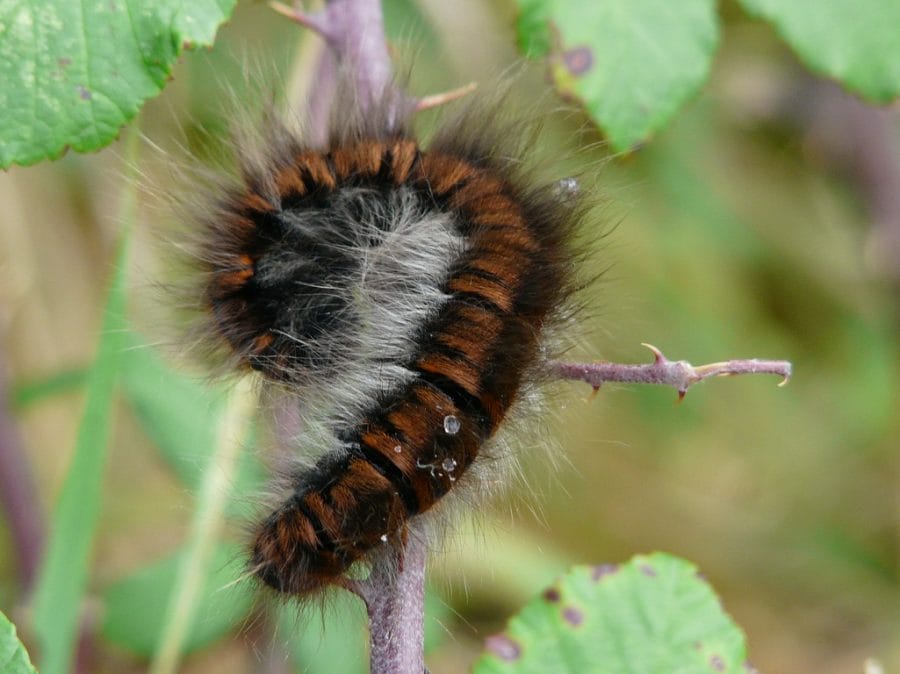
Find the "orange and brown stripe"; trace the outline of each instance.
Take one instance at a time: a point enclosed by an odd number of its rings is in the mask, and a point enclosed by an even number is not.
[[[309,191],[317,189],[332,190],[337,188],[338,184],[332,172],[326,157],[317,152],[306,152],[299,154],[296,158],[296,166],[303,176],[310,181],[305,185]]]

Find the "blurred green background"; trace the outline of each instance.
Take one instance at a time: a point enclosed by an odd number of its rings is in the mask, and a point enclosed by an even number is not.
[[[766,376],[704,382],[676,406],[673,390],[608,386],[593,398],[587,385],[566,384],[552,400],[547,432],[523,439],[522,478],[473,513],[461,512],[433,554],[434,631],[428,663],[435,674],[467,671],[486,636],[501,629],[506,618],[571,564],[623,561],[637,552],[665,550],[694,561],[721,595],[726,608],[747,633],[751,660],[761,672],[862,672],[865,659],[876,658],[890,671],[900,671],[900,364],[898,354],[900,255],[889,243],[900,235],[900,185],[889,178],[900,164],[900,111],[866,107],[804,69],[769,28],[724,3],[722,42],[708,86],[660,133],[634,155],[611,157],[580,115],[555,115],[541,151],[597,179],[604,203],[585,239],[604,233],[592,258],[602,278],[592,289],[578,358],[638,362],[650,356],[638,343],[650,341],[671,357],[699,363],[744,357],[792,359],[796,375],[785,389]],[[89,365],[98,339],[101,309],[112,268],[124,171],[122,143],[96,153],[0,174],[0,315],[15,409],[44,515],[51,511],[67,468],[85,398],[76,373]],[[194,490],[178,480],[128,405],[119,401],[90,583],[89,624],[103,623],[105,588],[180,547],[190,521]],[[242,63],[263,64],[296,91],[310,75],[315,41],[259,3],[244,2],[222,30],[214,50],[184,56],[169,87],[142,112],[142,131],[154,144],[202,149],[205,137],[195,129],[224,132],[225,87],[240,88]],[[412,63],[412,88],[423,95],[486,79],[516,61],[511,2],[386,2],[389,30],[401,62]],[[148,148],[138,227],[128,268],[130,318],[156,342],[177,340],[178,325],[159,319],[161,261],[167,257],[164,161]],[[280,654],[291,637],[283,628],[270,639],[256,619],[188,656],[184,672],[292,671]],[[28,613],[8,532],[0,520],[0,609],[15,619],[28,643]],[[141,672],[147,664],[106,634],[91,640],[89,672]],[[517,85],[525,101],[545,92],[540,64],[532,64]],[[75,376],[43,395],[32,385],[74,372]],[[307,671],[334,671],[315,647]]]

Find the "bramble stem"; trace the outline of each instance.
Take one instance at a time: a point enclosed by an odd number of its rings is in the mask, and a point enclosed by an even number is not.
[[[782,377],[779,387],[787,384],[792,372],[791,362],[778,360],[733,360],[695,366],[685,361],[670,361],[655,346],[644,344],[654,355],[654,362],[649,364],[622,364],[606,362],[590,363],[572,363],[552,361],[548,364],[550,371],[559,378],[584,381],[598,390],[604,383],[613,382],[670,385],[678,390],[679,400],[683,399],[689,387],[710,377],[749,374],[772,374]]]
[[[352,73],[355,80],[355,89],[362,107],[370,107],[375,104],[386,90],[392,76],[391,62],[385,34],[382,10],[380,0],[330,0],[323,10],[310,14],[275,1],[268,3],[275,11],[316,32],[324,39],[341,63],[341,67]]]
[[[424,654],[424,629],[425,569],[427,554],[427,547],[422,537],[412,534],[402,547],[398,546],[392,553],[394,559],[392,564],[375,564],[370,575],[366,580],[353,582],[350,587],[366,604],[369,621],[371,648],[371,673],[385,673],[390,672],[420,674],[425,671]]]

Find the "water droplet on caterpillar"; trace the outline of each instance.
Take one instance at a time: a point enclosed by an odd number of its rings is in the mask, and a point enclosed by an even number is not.
[[[456,460],[448,457],[443,460],[441,464],[442,469],[448,473],[453,472],[458,465]]]
[[[554,187],[554,191],[557,197],[562,199],[571,198],[578,194],[580,186],[576,178],[572,177],[568,177],[558,181]]]
[[[398,444],[393,447],[393,451],[396,453],[402,453],[402,446]]]
[[[388,538],[387,534],[382,534],[380,538],[381,542],[386,543],[387,543],[388,539]]]
[[[444,431],[449,435],[456,435],[459,431],[461,427],[461,422],[456,416],[452,415],[448,415],[444,417],[443,423]]]

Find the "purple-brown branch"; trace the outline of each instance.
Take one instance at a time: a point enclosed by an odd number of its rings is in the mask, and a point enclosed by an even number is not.
[[[413,532],[402,547],[391,551],[393,559],[391,564],[375,564],[369,578],[359,581],[350,581],[348,588],[362,598],[366,605],[370,620],[372,672],[394,672],[404,674],[420,674],[425,671],[424,654],[424,630],[425,568],[427,556],[427,545],[421,537]],[[376,662],[380,669],[375,670]]]
[[[598,389],[604,384],[611,382],[666,385],[676,388],[680,400],[684,397],[689,387],[709,377],[749,374],[773,374],[782,378],[779,386],[786,384],[792,373],[791,362],[779,360],[733,360],[695,366],[683,360],[669,361],[658,348],[648,344],[642,344],[654,354],[654,362],[649,364],[622,364],[606,362],[590,363],[570,363],[552,360],[549,364],[550,372],[558,378],[583,381]]]
[[[355,82],[355,89],[360,105],[364,108],[374,106],[387,89],[392,77],[391,62],[385,32],[380,0],[331,0],[324,9],[313,14],[305,13],[298,7],[291,7],[275,1],[269,3],[274,10],[319,34],[338,58],[342,67],[352,74]]]
[[[332,0],[320,12],[306,13],[298,6],[289,6],[275,0],[268,2],[272,9],[321,36],[329,48],[321,57],[315,83],[316,93],[309,102],[309,126],[316,142],[324,142],[326,137],[327,111],[334,88],[338,69],[352,76],[359,105],[364,109],[378,103],[389,87],[392,79],[391,61],[384,29],[380,0]],[[477,84],[472,82],[453,90],[418,98],[409,96],[399,100],[409,105],[409,110],[417,112],[437,107],[467,95],[476,89]]]

